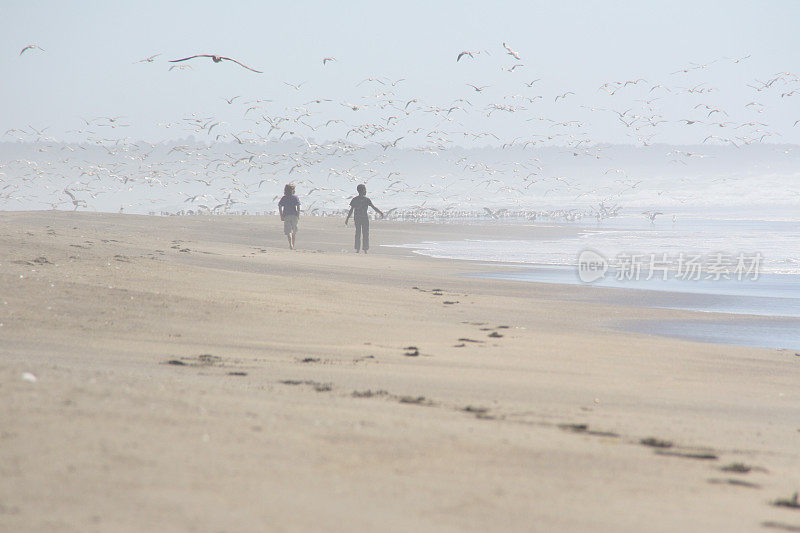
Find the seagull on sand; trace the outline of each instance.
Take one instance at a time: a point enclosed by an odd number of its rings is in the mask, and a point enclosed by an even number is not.
[[[20,56],[28,50],[38,49],[39,50],[44,52],[45,50],[39,46],[35,44],[32,44],[25,47],[21,50],[19,54]]]
[[[224,60],[231,61],[239,65],[244,68],[257,73],[264,73],[254,69],[234,59],[222,56],[215,55],[209,54],[199,54],[176,60],[172,60],[169,62],[175,63],[185,61],[196,58],[201,57],[207,57],[212,59],[214,63],[219,63]]]

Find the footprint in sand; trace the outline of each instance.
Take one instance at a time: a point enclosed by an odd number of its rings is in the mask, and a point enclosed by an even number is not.
[[[794,525],[777,522],[771,521],[765,521],[760,524],[764,527],[776,529],[793,532],[800,532],[800,525]]]
[[[571,432],[595,436],[610,437],[619,437],[619,435],[613,432],[605,431],[594,430],[590,430],[587,424],[568,424],[559,424],[558,427],[563,430]]]
[[[747,488],[753,488],[760,489],[761,485],[737,479],[728,478],[724,479],[712,478],[707,481],[712,484],[739,486]]]
[[[670,441],[662,440],[652,437],[647,437],[649,438],[644,438],[639,441],[639,444],[646,446],[658,448],[669,448],[673,446],[673,443]]]
[[[400,403],[417,405],[421,405],[430,406],[434,405],[433,402],[427,399],[423,396],[401,396],[398,401]]]
[[[789,498],[783,499],[777,499],[772,502],[773,506],[783,507],[800,510],[800,493],[796,492]]]
[[[187,357],[165,361],[163,364],[178,366],[205,367],[214,366],[222,366],[223,362],[222,357],[210,354],[202,354],[195,357]]]
[[[767,469],[763,468],[764,467],[753,466],[738,462],[736,462],[720,467],[720,470],[726,472],[744,474],[750,473],[752,471],[757,472],[768,473]]]
[[[390,394],[384,390],[371,391],[373,390],[358,391],[354,390],[351,394],[352,397],[359,398],[368,398],[378,396],[387,396]]]
[[[661,449],[655,451],[656,454],[660,455],[702,460],[716,460],[719,458],[716,454],[708,452],[681,451],[673,450],[659,450]]]
[[[286,385],[309,385],[313,387],[316,392],[328,392],[333,390],[332,384],[328,383],[322,383],[311,380],[282,380],[278,382]]]
[[[477,419],[492,420],[496,420],[497,417],[489,414],[489,409],[484,407],[477,407],[469,405],[465,407],[458,410],[467,413],[473,414]]]

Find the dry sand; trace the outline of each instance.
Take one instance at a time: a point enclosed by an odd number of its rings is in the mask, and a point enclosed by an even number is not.
[[[482,265],[425,258],[382,245],[461,236],[464,227],[374,223],[372,255],[352,254],[352,229],[333,219],[301,218],[297,252],[288,250],[277,217],[151,217],[51,212],[0,213],[0,531],[740,531],[800,527],[800,510],[772,505],[800,489],[800,359],[793,352],[696,343],[614,330],[615,320],[696,317],[695,313],[613,305],[613,290],[501,281],[459,276],[487,269]],[[570,229],[509,227],[500,233],[534,238]],[[497,227],[468,227],[471,236],[498,236]],[[723,470],[735,462],[751,467],[748,474]]]

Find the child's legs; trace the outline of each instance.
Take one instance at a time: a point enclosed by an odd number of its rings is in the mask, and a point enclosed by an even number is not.
[[[365,251],[369,249],[369,219],[360,219],[355,221],[356,230],[355,239],[355,248],[357,251],[361,249]]]
[[[361,242],[362,227],[361,223],[359,221],[355,221],[355,241],[354,245],[356,251],[359,251]]]
[[[286,215],[284,221],[284,230],[290,247],[294,248],[295,239],[295,235],[297,231],[298,227],[298,221],[299,217],[295,215]]]
[[[362,232],[362,249],[366,252],[369,248],[369,219],[365,219],[362,224],[363,225]]]

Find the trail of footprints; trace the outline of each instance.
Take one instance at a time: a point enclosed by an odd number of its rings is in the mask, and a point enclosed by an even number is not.
[[[525,420],[526,413],[495,414],[487,407],[471,405],[460,406],[436,401],[424,396],[396,394],[383,390],[352,390],[347,396],[358,399],[376,399],[395,401],[401,404],[447,409],[473,416],[477,419],[550,427],[581,436],[614,439],[621,443],[652,448],[654,455],[711,462],[718,461],[720,453],[710,448],[698,448],[679,446],[671,441],[651,436],[640,438],[626,437],[614,432],[595,429],[584,423],[567,423],[555,424],[551,422]],[[712,477],[706,480],[710,484],[760,490],[761,484],[741,478],[752,473],[769,474],[765,468],[738,462],[733,462],[716,468],[724,477]],[[231,363],[216,355],[204,354],[194,357],[166,360],[163,364],[184,367],[206,368],[211,367],[229,367]],[[336,393],[334,383],[302,379],[282,379],[278,383],[288,386],[306,386],[319,393]],[[491,340],[505,337],[498,331],[510,329],[508,325],[490,326],[482,322],[462,322],[463,324],[476,327]],[[775,499],[769,502],[771,506],[800,511],[800,504],[798,492],[789,497]],[[774,521],[763,521],[761,527],[800,532],[800,526]],[[477,346],[492,341],[461,337],[455,347]],[[418,346],[410,345],[403,348],[403,355],[407,357],[417,357],[423,354]],[[314,357],[306,357],[295,361],[299,364],[322,364],[326,362]],[[444,295],[441,289],[424,290],[414,286],[413,289],[439,296]],[[247,371],[231,370],[226,373],[233,376],[247,376]],[[354,359],[353,364],[369,359],[376,359],[374,355]]]
[[[556,424],[539,420],[535,422],[525,418],[529,413],[494,413],[487,407],[472,405],[458,405],[439,402],[421,395],[394,394],[382,389],[377,390],[367,389],[363,390],[353,390],[348,394],[339,394],[357,399],[378,399],[398,402],[400,404],[446,409],[470,415],[478,419],[554,428],[581,436],[612,439],[622,444],[643,446],[652,449],[655,455],[711,462],[720,460],[720,452],[712,449],[680,446],[671,441],[651,436],[641,438],[627,437],[614,432],[595,429],[584,423],[564,423]],[[754,490],[763,489],[762,484],[741,478],[752,473],[770,474],[765,468],[740,462],[734,462],[714,468],[722,475],[708,478],[707,482],[712,485],[731,486]],[[194,357],[184,357],[163,361],[164,365],[191,368],[232,368],[240,362],[209,354],[202,354]],[[283,385],[309,387],[317,393],[338,393],[332,382],[320,382],[308,379],[284,379],[277,382]],[[800,500],[797,492],[789,497],[773,499],[769,504],[781,508],[800,511]],[[800,531],[800,526],[777,521],[763,521],[762,527],[788,531]],[[318,358],[307,357],[296,360],[298,364],[325,363]],[[228,370],[227,376],[248,376],[247,372],[239,370]],[[496,332],[496,328],[482,328]],[[480,322],[470,325],[483,326]],[[364,358],[357,358],[353,364]]]
[[[622,444],[637,445],[653,449],[655,455],[711,462],[720,460],[720,452],[709,448],[699,448],[680,446],[671,441],[653,437],[636,438],[624,436],[614,432],[590,428],[588,424],[576,423],[553,424],[549,422],[537,421],[516,420],[513,415],[494,413],[487,407],[470,405],[462,406],[440,402],[421,396],[394,394],[382,389],[378,390],[351,390],[349,397],[360,399],[381,399],[406,404],[446,409],[471,415],[478,419],[534,425],[542,427],[555,427],[561,430],[583,436],[618,440]],[[762,484],[741,478],[751,473],[770,474],[765,468],[740,462],[733,462],[714,468],[722,475],[708,478],[707,483],[714,485],[731,486],[754,490],[762,489]],[[280,384],[311,386],[315,391],[330,393],[336,391],[333,383],[322,383],[311,380],[281,380]],[[787,509],[800,510],[799,494],[795,493],[790,498],[780,498],[769,501],[770,505]],[[788,531],[800,531],[800,526],[774,521],[763,521],[761,526]]]

